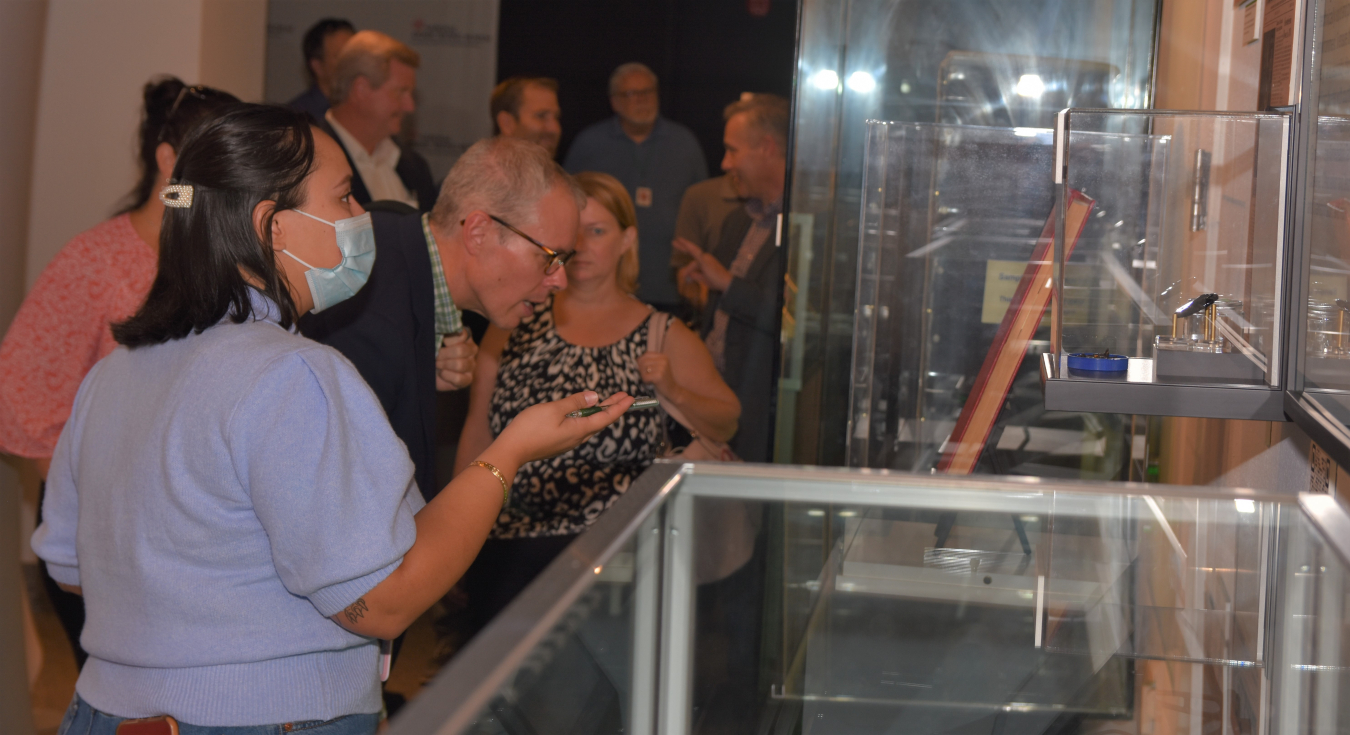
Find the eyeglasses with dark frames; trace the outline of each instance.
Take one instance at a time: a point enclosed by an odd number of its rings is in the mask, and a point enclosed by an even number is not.
[[[494,221],[537,247],[550,257],[545,267],[545,274],[550,275],[554,273],[576,254],[574,250],[557,251],[539,242],[532,237],[497,216],[489,214],[488,216]],[[467,220],[461,220],[461,227]]]

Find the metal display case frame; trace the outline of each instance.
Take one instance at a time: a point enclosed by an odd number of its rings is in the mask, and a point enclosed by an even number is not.
[[[623,732],[676,734],[693,732],[690,710],[695,609],[692,596],[698,527],[694,526],[695,500],[712,498],[807,504],[823,515],[849,516],[851,508],[958,510],[975,514],[990,510],[1052,514],[1064,502],[1070,528],[1076,516],[1070,507],[1119,506],[1119,499],[1132,498],[1148,508],[1130,533],[1154,533],[1155,549],[1180,548],[1165,521],[1161,507],[1227,507],[1265,519],[1259,574],[1263,591],[1251,608],[1256,617],[1255,648],[1233,660],[1215,662],[1233,675],[1256,676],[1261,702],[1253,726],[1268,733],[1320,732],[1350,716],[1334,707],[1346,669],[1342,612],[1329,617],[1327,605],[1345,602],[1336,593],[1350,569],[1350,516],[1335,498],[1325,495],[1278,496],[1245,490],[1175,487],[1150,484],[1064,482],[1025,477],[936,477],[878,471],[733,464],[661,463],[647,472],[448,665],[391,723],[390,735],[421,733],[515,732],[494,722],[492,708],[524,666],[549,666],[537,653],[567,625],[575,604],[615,566],[649,569],[650,575],[630,574],[632,643]],[[769,731],[777,732],[808,715],[814,699],[773,684],[768,691],[768,707],[796,701],[798,706]],[[1039,600],[1053,582],[1054,557],[1036,560],[1035,620],[1050,620],[1050,605]],[[1121,655],[1138,660],[1197,662],[1180,653],[1130,649]],[[1308,537],[1330,588],[1322,595],[1319,577],[1307,575]],[[1066,645],[1052,641],[1037,622],[1035,647]],[[1035,708],[1027,702],[1001,711],[1026,714]],[[876,705],[844,695],[837,705]],[[1285,573],[1285,566],[1304,562],[1303,575]],[[998,596],[998,585],[985,589],[974,579],[972,589]],[[832,587],[844,588],[844,579],[826,577]],[[1319,618],[1338,629],[1304,623]],[[1075,583],[1063,577],[1060,589]],[[836,516],[826,527],[846,521]],[[1189,580],[1197,568],[1177,578]]]

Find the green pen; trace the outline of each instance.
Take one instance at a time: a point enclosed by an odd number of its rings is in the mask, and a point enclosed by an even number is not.
[[[638,398],[634,402],[627,410],[629,412],[637,410],[646,410],[660,407],[659,399],[653,397]],[[572,418],[577,418],[589,416],[602,411],[609,406],[599,405],[582,409],[568,413],[565,417]]]

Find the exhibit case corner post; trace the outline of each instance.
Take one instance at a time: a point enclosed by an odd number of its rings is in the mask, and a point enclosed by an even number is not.
[[[827,465],[855,464],[854,439],[880,418],[859,419],[845,399],[856,377],[855,310],[859,308],[858,280],[865,247],[864,173],[872,164],[863,151],[875,137],[868,120],[1028,131],[1044,136],[1062,107],[1136,108],[1149,106],[1159,0],[1088,0],[1068,4],[1023,0],[801,0],[787,212],[788,281],[775,454],[775,461]],[[1121,417],[1101,418],[1103,426],[1088,425],[1078,416],[1053,417],[1040,426],[1023,416],[1013,425],[1037,429],[1018,455],[1011,434],[999,463],[1033,474],[1112,477],[1106,466],[1122,467],[1115,456],[1072,451],[1076,445],[1123,444]],[[939,335],[965,346],[966,354],[940,380],[974,382],[993,334],[977,292],[986,272],[980,270],[961,291],[967,302],[950,299],[945,324],[959,328]],[[869,466],[924,470],[921,448],[869,451]],[[918,395],[927,390],[911,359],[904,374],[876,376],[893,384],[882,389]],[[1035,366],[1018,374],[1018,396],[1035,381]],[[921,414],[897,415],[888,403],[891,421],[920,421]],[[988,259],[1015,260],[1019,245]],[[1016,217],[1044,222],[1049,210]],[[926,262],[916,258],[905,264],[922,268]],[[926,232],[915,248],[934,240]]]
[[[1043,357],[1046,407],[1220,418],[1282,420],[1284,329],[1285,208],[1291,126],[1288,114],[1066,109],[1057,118],[1055,183],[1060,209],[1060,228],[1056,231],[1052,350]]]
[[[971,478],[772,466],[661,463],[650,470],[429,684],[391,723],[390,734],[689,733],[1025,732],[1030,733],[1324,733],[1350,729],[1350,639],[1346,639],[1350,516],[1330,495],[1276,496],[1241,490],[983,477]]]
[[[1350,96],[1346,81],[1350,76],[1350,60],[1343,49],[1347,48],[1347,6],[1343,0],[1319,0],[1309,4],[1316,12],[1305,13],[1306,33],[1313,41],[1303,50],[1303,69],[1294,180],[1296,196],[1291,207],[1296,258],[1292,257],[1289,296],[1285,299],[1289,339],[1284,410],[1337,465],[1350,468],[1350,326],[1347,322],[1350,301],[1350,184],[1345,165],[1350,162]]]

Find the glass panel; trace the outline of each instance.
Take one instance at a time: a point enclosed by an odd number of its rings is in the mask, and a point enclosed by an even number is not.
[[[476,733],[934,733],[1174,733],[1180,735],[1345,732],[1350,724],[1350,587],[1346,565],[1295,503],[1235,494],[1190,497],[1166,486],[1149,496],[1130,493],[1137,487],[864,475],[859,472],[696,468],[682,477],[657,508],[597,571],[559,564],[531,589],[581,589],[577,601],[560,614],[539,598],[522,605],[547,621],[505,616],[484,632],[511,650],[473,652],[480,661],[523,661],[464,731]],[[425,698],[391,726],[394,733],[432,731]],[[1350,528],[1344,509],[1329,502],[1318,523]],[[458,671],[455,662],[439,679],[470,683],[484,672]],[[622,501],[651,502],[659,484],[639,482],[645,496]],[[463,698],[483,702],[487,692],[474,690]],[[657,465],[662,485],[673,470]]]
[[[1065,115],[1062,201],[1085,202],[1090,213],[1075,220],[1071,202],[1057,255],[1056,309],[1061,322],[1059,349],[1062,376],[1079,379],[1269,387],[1279,385],[1280,316],[1283,210],[1268,203],[1283,201],[1289,119],[1281,115],[1098,111],[1069,110]]]
[[[1304,387],[1313,394],[1344,423],[1349,423],[1350,385],[1350,327],[1347,323],[1347,313],[1350,309],[1350,118],[1323,117],[1318,120],[1315,172],[1310,191],[1312,218],[1309,226],[1311,243],[1306,299]]]
[[[694,661],[690,732],[1073,732],[1256,733],[1265,714],[1262,691],[1268,543],[1279,520],[1275,504],[1243,499],[1185,499],[1056,491],[992,491],[916,482],[884,489],[885,501],[867,500],[884,487],[834,483],[814,487],[791,480],[691,476],[682,492],[697,492],[692,556],[698,584],[692,622]],[[777,509],[790,519],[785,547],[802,551],[785,559],[780,591],[756,582],[758,551],[765,539],[752,541],[753,519],[771,518]],[[751,666],[744,647],[758,645],[760,667]],[[707,560],[723,559],[725,570],[709,575]],[[709,497],[732,492],[758,501]]]
[[[868,119],[1006,127],[1050,127],[1054,113],[1066,106],[1135,108],[1149,105],[1157,0],[1085,0],[1069,3],[1053,0],[802,0],[788,227],[788,294],[778,412],[795,420],[778,426],[776,460],[815,464],[845,464],[849,410],[841,404],[851,377],[865,140]],[[1071,416],[1062,430],[1082,432],[1083,422]],[[982,347],[968,356],[978,368]],[[964,324],[969,331],[980,332],[980,321]],[[1054,461],[1043,474],[1055,474]],[[1048,211],[1033,215],[1043,221]]]
[[[652,536],[640,534],[626,543],[607,563],[593,570],[593,582],[533,649],[526,660],[464,731],[478,735],[516,735],[520,733],[634,733],[635,703],[638,717],[650,721],[650,709],[642,704],[650,699],[650,682],[634,664],[635,652],[649,651],[634,635],[642,631],[649,640],[653,631],[635,626],[635,609],[642,606],[641,587],[655,588],[659,564],[637,562],[638,540]],[[634,697],[635,683],[642,691]],[[643,528],[656,528],[655,520]]]
[[[979,459],[966,462],[964,471],[1111,479],[1124,475],[1127,424],[1115,415],[1046,412],[1038,370],[1039,354],[1050,350],[1050,319],[1042,319],[1048,300],[1054,201],[1052,132],[1042,128],[999,128],[941,124],[870,122],[867,152],[851,396],[852,423],[849,429],[849,465],[911,470],[952,469],[954,447],[964,442]],[[1023,295],[1023,280],[1038,287],[1040,297]],[[970,430],[972,415],[985,417],[977,430]]]
[[[1301,515],[1292,525],[1283,574],[1284,579],[1281,652],[1278,685],[1279,732],[1302,733],[1342,733],[1350,730],[1350,570],[1306,518]]]
[[[1081,496],[1057,493],[1052,518],[1046,588],[1046,648],[1088,655],[1098,667],[1113,655],[1251,666],[1263,663],[1264,606],[1271,506],[1245,499],[1206,501],[1145,496],[1121,497]]]
[[[1343,424],[1350,425],[1350,326],[1347,322],[1347,312],[1350,308],[1350,174],[1346,166],[1350,165],[1350,59],[1346,50],[1350,4],[1345,0],[1323,0],[1324,9],[1314,17],[1317,28],[1314,36],[1319,42],[1313,71],[1320,79],[1316,101],[1317,122],[1315,147],[1311,152],[1310,167],[1312,171],[1307,191],[1311,218],[1304,222],[1307,273],[1298,275],[1302,280],[1302,301],[1290,305],[1298,313],[1301,379],[1293,385]]]

